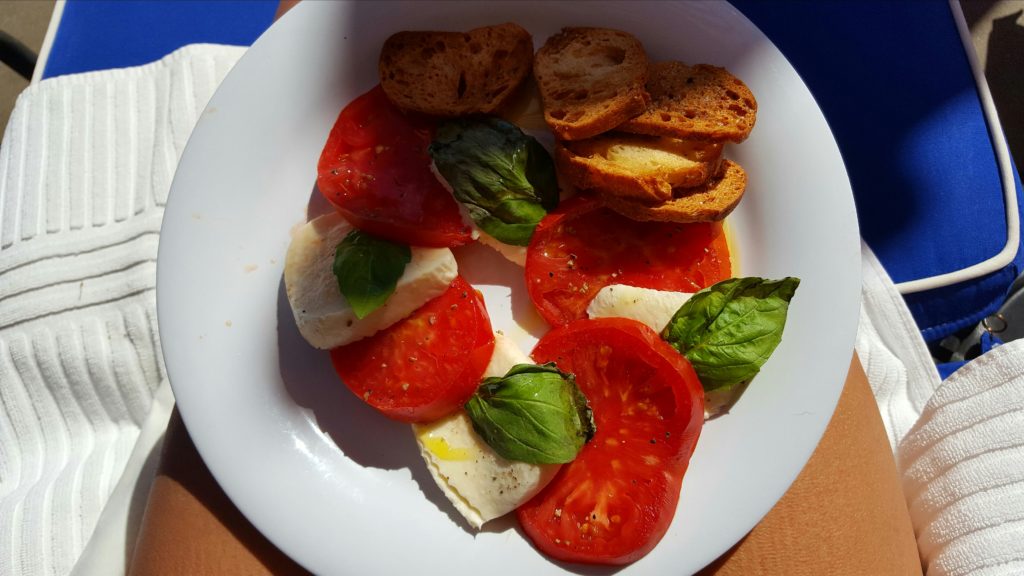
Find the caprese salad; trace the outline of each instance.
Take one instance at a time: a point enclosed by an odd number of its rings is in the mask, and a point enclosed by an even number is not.
[[[301,335],[314,347],[328,351],[342,384],[385,417],[410,422],[427,468],[454,507],[474,529],[512,511],[537,549],[559,560],[617,565],[637,560],[656,546],[673,519],[686,467],[698,441],[706,413],[705,394],[731,399],[753,378],[781,339],[787,308],[799,281],[733,277],[729,246],[721,223],[636,222],[607,208],[597,199],[561,189],[549,151],[514,123],[490,114],[443,118],[401,110],[378,85],[343,107],[319,159],[317,185],[336,211],[307,222],[294,233],[285,264],[286,291]],[[523,267],[530,300],[551,328],[528,355],[490,321],[484,297],[462,277],[451,249],[478,240]]]

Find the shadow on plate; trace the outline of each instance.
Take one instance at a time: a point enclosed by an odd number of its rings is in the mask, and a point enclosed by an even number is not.
[[[279,357],[281,377],[287,392],[298,406],[305,408],[316,426],[331,439],[344,456],[362,467],[389,470],[408,469],[423,495],[453,522],[468,533],[472,533],[435,483],[422,461],[417,444],[409,424],[388,419],[363,402],[348,390],[332,369],[328,351],[315,349],[304,340],[298,330],[286,294],[283,277],[279,284],[277,308]]]
[[[408,469],[423,495],[449,518],[451,522],[469,533],[473,533],[437,486],[423,462],[410,425],[384,417],[352,394],[334,372],[327,351],[315,349],[304,340],[295,323],[282,277],[279,283],[277,307],[278,342],[280,373],[287,392],[296,404],[306,409],[314,424],[333,441],[344,456],[360,466],[388,470]],[[332,207],[314,186],[307,207],[307,218],[311,219],[331,211]]]
[[[408,425],[385,418],[359,399],[348,390],[334,372],[327,351],[314,349],[302,337],[295,323],[285,290],[283,277],[278,290],[278,342],[281,376],[287,391],[296,404],[307,409],[320,429],[329,436],[347,457],[361,466],[391,470],[408,467],[419,458],[418,450]]]

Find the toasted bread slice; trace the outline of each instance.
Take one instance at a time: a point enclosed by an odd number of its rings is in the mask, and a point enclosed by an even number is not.
[[[474,114],[491,114],[500,108],[530,73],[533,57],[532,37],[525,29],[513,22],[471,30],[467,33],[450,32],[406,31],[394,34],[384,43],[379,60],[379,72],[382,88],[392,102],[402,109],[440,116],[450,117]]]
[[[727,160],[722,160],[722,173],[701,186],[690,188],[676,188],[672,200],[656,205],[650,205],[622,198],[615,195],[598,192],[606,206],[627,217],[635,220],[685,223],[722,220],[739,204],[746,189],[747,177],[745,172],[737,163]]]
[[[608,133],[589,139],[571,142],[562,142],[556,145],[555,159],[558,170],[568,184],[580,189],[600,189],[603,193],[647,203],[657,203],[669,200],[673,197],[673,188],[693,187],[702,184],[718,172],[723,144],[695,142],[661,137],[643,136],[620,133]]]
[[[564,28],[561,32],[551,37],[537,53],[534,60],[534,73],[542,98],[546,122],[558,138],[564,140],[577,140],[591,137],[611,129],[645,110],[649,99],[644,86],[648,78],[646,53],[638,40],[626,32],[600,28]]]
[[[651,65],[647,89],[651,96],[651,103],[644,112],[622,124],[618,129],[627,132],[697,140],[741,142],[748,137],[756,121],[757,103],[748,87],[724,68],[703,64],[689,66],[680,62],[670,61]]]

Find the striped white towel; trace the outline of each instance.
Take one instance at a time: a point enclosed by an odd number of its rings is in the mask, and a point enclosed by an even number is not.
[[[156,326],[155,269],[160,225],[173,171],[198,116],[217,85],[245,49],[194,45],[147,66],[59,77],[31,86],[19,97],[0,147],[0,575],[66,575],[78,559],[127,462],[165,374]]]
[[[944,382],[927,403],[918,422],[898,447],[908,506],[915,523],[920,552],[929,574],[953,575],[976,574],[1024,575],[1024,340],[1018,340],[994,349],[964,367]]]
[[[1015,341],[991,350],[941,382],[903,300],[870,249],[864,246],[862,311],[857,350],[875,395],[903,477],[904,490],[927,576],[989,575],[1019,576],[1024,573],[1024,340]]]

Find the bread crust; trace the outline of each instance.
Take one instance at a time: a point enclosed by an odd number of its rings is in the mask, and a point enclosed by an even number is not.
[[[652,204],[663,202],[673,198],[673,188],[687,188],[701,185],[719,172],[722,144],[698,144],[665,138],[616,133],[611,133],[580,141],[556,143],[555,152],[556,166],[567,184],[578,189],[600,189],[605,194]]]
[[[731,213],[741,200],[746,189],[747,177],[745,172],[737,163],[723,159],[721,176],[717,176],[701,186],[690,188],[678,188],[674,190],[672,199],[656,205],[650,205],[624,198],[598,190],[594,191],[601,199],[606,206],[633,220],[686,223],[722,220]]]
[[[648,60],[642,44],[633,36],[623,31],[600,28],[565,28],[546,41],[534,58],[534,75],[542,97],[546,122],[559,140],[585,139],[610,130],[646,109],[650,98],[645,88],[648,77]]]
[[[514,22],[472,29],[468,32],[405,31],[394,34],[384,43],[379,60],[379,73],[381,86],[391,101],[403,110],[445,117],[494,113],[503,107],[530,73],[533,60],[532,35]]]
[[[757,103],[748,87],[724,68],[703,64],[691,66],[674,60],[650,65],[650,77],[646,87],[651,96],[651,101],[645,111],[623,123],[618,129],[632,133],[667,136],[683,139],[742,142],[748,137],[756,121]]]

